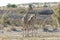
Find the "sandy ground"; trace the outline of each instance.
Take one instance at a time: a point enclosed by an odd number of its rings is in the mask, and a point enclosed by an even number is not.
[[[60,40],[60,32],[37,32],[39,33],[32,32],[34,33],[30,32],[29,35],[30,36],[23,36],[26,35],[24,32],[9,32],[3,31],[5,32],[0,32],[0,40]],[[31,35],[32,35],[32,36],[31,37]]]

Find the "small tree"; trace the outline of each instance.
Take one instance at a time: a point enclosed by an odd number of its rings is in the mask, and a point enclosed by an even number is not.
[[[46,1],[43,6],[44,7],[48,7],[46,3]]]
[[[16,8],[17,6],[14,4],[11,5],[12,8]]]

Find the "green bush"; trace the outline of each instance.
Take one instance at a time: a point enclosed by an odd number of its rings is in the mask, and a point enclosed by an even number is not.
[[[7,6],[8,8],[12,7],[10,8],[16,8],[18,6],[14,4],[10,4],[10,2]]]

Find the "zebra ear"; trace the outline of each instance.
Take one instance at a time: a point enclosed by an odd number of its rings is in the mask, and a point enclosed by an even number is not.
[[[30,10],[34,9],[32,8],[32,4],[29,5],[29,10]]]

